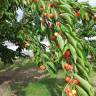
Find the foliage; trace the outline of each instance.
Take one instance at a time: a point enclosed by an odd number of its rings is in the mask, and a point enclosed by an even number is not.
[[[6,0],[8,1],[3,0],[1,1],[0,2],[0,31],[0,44],[2,45],[5,40],[9,40],[19,46],[19,52],[24,48],[28,49],[32,49],[34,53],[34,62],[39,65],[43,65],[44,66],[40,68],[43,70],[43,69],[47,69],[51,74],[53,73],[57,73],[57,66],[62,66],[63,69],[65,74],[64,79],[64,83],[65,81],[64,87],[62,91],[62,96],[79,96],[79,95],[81,91],[81,96],[94,96],[94,91],[88,80],[89,78],[88,74],[89,74],[91,70],[91,66],[86,57],[87,53],[85,49],[88,49],[89,45],[80,38],[85,34],[84,32],[90,31],[89,29],[94,27],[95,21],[96,21],[96,17],[94,14],[94,10],[86,3],[80,3],[74,1],[76,0]],[[46,37],[50,43],[50,46],[46,46],[51,50],[47,53],[44,49],[44,47],[40,42],[38,36],[42,38]],[[18,7],[24,10],[24,14],[23,19],[19,22],[16,21],[16,11]],[[81,32],[83,35],[80,35],[80,32]],[[86,45],[88,45],[87,48],[86,47]]]

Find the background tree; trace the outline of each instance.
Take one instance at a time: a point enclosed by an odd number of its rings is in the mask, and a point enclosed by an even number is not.
[[[88,76],[91,70],[91,66],[86,57],[86,52],[85,48],[87,49],[89,48],[87,43],[81,38],[80,31],[82,35],[83,33],[84,35],[84,30],[90,31],[88,30],[90,29],[89,24],[92,28],[91,29],[95,26],[93,26],[95,24],[94,19],[94,15],[91,6],[90,6],[86,3],[79,3],[74,1],[76,0],[7,0],[8,1],[4,0],[0,1],[0,49],[2,49],[3,43],[4,41],[8,40],[14,43],[19,46],[19,49],[16,51],[19,52],[24,48],[28,49],[32,49],[34,53],[34,59],[35,64],[38,64],[42,70],[43,70],[47,69],[51,74],[56,73],[57,73],[58,68],[55,66],[61,66],[64,71],[64,86],[62,89],[62,96],[94,96],[94,91],[92,87],[89,82],[89,76]],[[50,50],[51,51],[47,52],[44,50],[44,46],[40,43],[38,36],[40,36],[42,40],[45,36],[47,38],[50,43],[50,46],[48,46]],[[16,17],[16,11],[18,7],[23,9],[24,10],[24,14],[23,19],[19,22],[17,22]],[[8,59],[9,58],[8,54],[11,52],[5,53],[7,54],[2,54],[2,59],[6,55]],[[92,26],[90,24],[90,22],[92,22]],[[10,57],[12,56],[10,53]]]

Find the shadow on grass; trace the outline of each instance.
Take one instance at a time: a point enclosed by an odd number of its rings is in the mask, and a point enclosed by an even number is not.
[[[62,94],[62,93],[59,87],[57,86],[62,86],[63,84],[63,79],[50,78],[46,78],[42,80],[41,79],[40,83],[45,84],[48,90],[51,94],[51,96],[61,96]]]
[[[4,65],[5,64],[0,61],[0,72],[5,71],[13,70],[22,69],[28,69],[32,67],[36,67],[38,66],[34,64],[32,58],[21,58],[14,60],[14,63],[13,64],[9,63]]]
[[[15,96],[61,96],[62,92],[61,91],[58,87],[57,84],[60,86],[64,85],[63,84],[63,79],[49,78],[44,78],[40,80],[35,82],[30,82],[27,84],[21,85],[18,83],[19,84],[15,83],[11,85],[12,90],[16,90],[15,94],[17,95]]]
[[[11,83],[10,87],[11,85],[11,90],[12,90],[14,95],[12,96],[25,96],[25,94],[22,89],[23,89],[23,88],[25,85],[20,84],[17,82],[18,83],[14,82],[16,83]]]

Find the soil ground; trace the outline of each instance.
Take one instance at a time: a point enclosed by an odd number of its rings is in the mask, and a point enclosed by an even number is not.
[[[40,88],[38,87],[41,86],[43,85],[38,84],[41,83],[41,82],[45,84],[50,87],[49,88],[49,90],[48,87],[46,88],[47,89],[50,91],[53,93],[51,94],[52,95],[41,95],[44,96],[53,96],[54,93],[54,92],[52,92],[52,91],[51,87],[53,88],[54,85],[52,84],[56,83],[53,81],[56,79],[49,79],[49,81],[46,79],[43,78],[50,77],[49,76],[46,71],[42,71],[37,68],[36,66],[32,66],[32,64],[30,67],[30,63],[27,59],[27,61],[20,60],[22,61],[17,61],[19,62],[16,61],[17,64],[14,65],[22,64],[18,66],[22,68],[23,69],[17,68],[13,70],[11,69],[5,70],[0,72],[0,96],[22,96],[20,95],[19,94],[21,90],[20,88],[21,86],[25,86],[29,84],[31,82],[33,85],[32,86],[36,87],[36,88],[32,90],[36,90],[37,93],[37,87],[40,91],[41,87]],[[94,70],[90,78],[90,81],[93,86],[95,89],[96,91],[96,74],[95,70]],[[63,74],[62,76],[62,72],[60,72],[57,77],[60,78],[62,78]],[[20,87],[14,88],[17,90],[12,90],[12,86],[15,87],[17,86],[18,84]],[[38,82],[38,81],[43,80],[41,79],[45,79],[44,80],[38,83]],[[44,88],[45,85],[42,87],[44,91],[45,86]],[[58,96],[60,95],[54,95],[54,96]],[[21,95],[24,96],[28,96],[26,95]],[[39,95],[34,95],[34,96],[38,96]],[[57,82],[61,82],[60,80]],[[49,94],[49,93],[45,90],[48,94]],[[56,93],[56,91],[56,89],[55,91],[56,94],[59,92]],[[37,81],[37,84],[36,86],[35,84],[36,84]],[[23,66],[24,68],[21,67]],[[40,94],[40,92],[38,93],[39,94]],[[34,81],[35,83],[34,85]],[[32,96],[31,94],[30,96]],[[25,66],[26,65],[28,66]]]

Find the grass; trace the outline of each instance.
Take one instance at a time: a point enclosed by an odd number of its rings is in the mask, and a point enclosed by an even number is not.
[[[15,82],[11,84],[11,89],[15,94],[16,92],[17,96],[61,96],[61,92],[59,88],[58,89],[58,85],[61,86],[61,89],[64,82],[64,75],[62,71],[59,71],[57,75],[55,76],[49,77],[51,78],[47,77],[49,78],[44,78],[34,82],[31,82],[31,81],[26,84],[20,84],[19,82]],[[22,58],[18,60],[14,63],[16,64],[11,65],[10,67],[6,67],[5,69],[10,70],[10,69],[14,70],[18,69],[22,70],[20,69],[28,69],[34,66],[34,63],[33,65],[32,60],[28,59],[24,59]],[[96,91],[96,64],[94,61],[93,65],[93,69],[94,69],[90,76],[90,81]]]
[[[57,84],[62,87],[62,86],[64,82],[62,81],[64,81],[63,76],[63,72],[61,71],[57,74],[56,78],[55,76],[52,78],[45,78],[38,81],[31,83],[33,82],[29,83],[27,83],[29,84],[21,87],[20,85],[18,86],[22,89],[19,89],[19,93],[21,93],[17,96],[61,96],[61,92],[57,85],[55,84]],[[90,76],[90,81],[96,91],[96,72],[93,71]],[[15,88],[17,86],[16,84]]]
[[[58,87],[58,85],[61,86],[63,85],[63,78],[60,78],[58,75],[60,74],[60,72],[57,76],[44,78],[34,82],[29,82],[28,84],[20,85],[20,84],[15,82],[15,83],[11,85],[12,90],[17,91],[18,96],[61,96],[61,91]],[[61,72],[61,76],[63,77],[63,75]]]
[[[23,96],[51,96],[51,94],[48,90],[46,85],[44,84],[42,84],[38,82],[36,83],[31,84],[33,83],[31,83],[26,87],[23,89],[23,93],[24,91]],[[25,93],[25,94],[24,95],[24,93]]]
[[[61,70],[58,75],[57,73],[57,77],[59,78],[52,77],[54,78],[44,78],[38,81],[34,82],[31,82],[27,84],[29,85],[24,85],[24,86],[17,84],[19,85],[15,84],[13,88],[14,90],[18,90],[18,94],[19,92],[18,96],[61,96],[61,92],[57,85],[57,84],[61,86],[61,88],[64,82],[62,81],[65,80],[61,77],[63,77],[63,74]],[[95,84],[96,86],[96,81],[94,80],[96,80],[96,73],[94,72],[92,72],[90,77],[90,81],[96,91],[96,87]],[[94,83],[93,81],[94,81],[95,81]],[[16,87],[17,85],[17,89]],[[61,78],[63,79],[60,79]]]
[[[32,83],[28,83],[28,85],[24,85],[16,84],[16,83],[11,85],[11,88],[14,92],[15,90],[17,95],[18,93],[18,96],[60,96],[61,93],[60,90],[58,90],[56,83],[56,79],[54,78],[50,78],[52,79],[44,79],[37,82],[32,82],[34,83],[30,82]]]
[[[47,88],[47,86],[46,85],[39,82],[34,82],[36,83],[29,83],[29,84],[25,86],[24,84],[24,86],[19,84],[15,84],[11,85],[12,90],[14,90],[14,93],[16,91],[17,96],[51,96],[51,94]]]
[[[4,65],[3,62],[0,62],[0,72],[8,70],[13,70],[20,69],[18,70],[26,69],[26,70],[32,67],[36,66],[38,65],[36,65],[32,62],[32,58],[20,58],[16,60],[15,59],[13,64],[8,64]]]
[[[90,78],[90,82],[94,88],[95,92],[96,95],[96,62],[92,62],[93,67],[93,71],[91,73]]]

